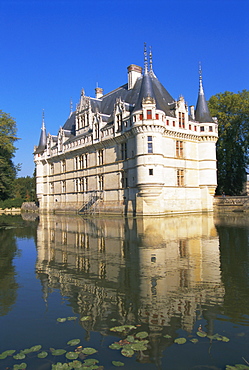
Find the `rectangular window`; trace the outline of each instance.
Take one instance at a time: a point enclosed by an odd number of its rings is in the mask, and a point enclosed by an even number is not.
[[[148,153],[153,153],[153,145],[152,136],[148,136],[147,138],[148,144]]]
[[[184,186],[184,170],[180,169],[178,169],[177,172],[177,186]]]
[[[156,120],[159,120],[159,115],[160,114],[156,113]]]
[[[66,191],[66,182],[64,179],[62,182],[62,193],[65,193]]]
[[[75,170],[78,170],[78,157],[76,156],[74,160],[75,166]]]
[[[143,120],[143,114],[140,114],[140,120]]]
[[[53,175],[54,173],[54,165],[55,164],[51,163],[50,168],[50,174]]]
[[[189,130],[191,130],[191,124],[189,124]]]
[[[176,157],[181,158],[183,158],[183,141],[176,141]]]
[[[173,121],[173,127],[175,127],[175,121]]]
[[[152,176],[153,174],[153,169],[149,169],[149,175]]]
[[[197,126],[194,126],[194,131],[197,131]]]
[[[182,112],[182,127],[185,128],[185,113]]]
[[[99,190],[102,191],[103,191],[104,185],[104,180],[103,175],[99,175],[98,181],[99,183]]]
[[[147,119],[152,119],[152,111],[151,110],[147,110]]]
[[[99,150],[98,151],[98,165],[103,165],[103,149]]]
[[[85,178],[85,191],[88,191],[88,178]]]
[[[63,173],[66,172],[66,160],[62,160],[61,164],[61,168],[63,169],[61,169]]]
[[[209,132],[212,132],[213,131],[213,127],[211,126],[209,126]]]
[[[85,162],[84,160],[85,164],[84,162],[85,165],[85,168],[89,167],[88,166],[88,154],[85,154],[84,157]]]
[[[200,131],[203,132],[204,132],[204,126],[200,126]]]
[[[127,143],[125,142],[126,143],[121,143],[121,156],[122,160],[126,160],[127,158]]]
[[[166,120],[166,125],[169,125],[169,120]]]

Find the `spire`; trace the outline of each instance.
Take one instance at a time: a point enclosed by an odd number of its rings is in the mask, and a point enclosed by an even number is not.
[[[72,115],[73,111],[73,106],[72,97],[70,100],[70,117]]]
[[[204,92],[202,81],[202,72],[201,63],[199,63],[199,90],[197,102],[196,106],[195,117],[196,121],[198,121],[202,123],[209,122],[213,122],[208,107],[205,97]]]
[[[45,124],[44,114],[44,110],[43,109],[42,118],[42,124],[40,137],[39,144],[37,150],[38,152],[39,150],[39,152],[44,150],[46,146],[46,142],[47,138]]]
[[[148,67],[147,54],[146,43],[144,43],[144,74],[147,74],[148,72]]]
[[[153,71],[152,64],[152,48],[150,45],[149,61],[150,59],[150,71]]]

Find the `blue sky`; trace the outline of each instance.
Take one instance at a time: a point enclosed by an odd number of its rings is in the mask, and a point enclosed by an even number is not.
[[[163,85],[176,100],[182,94],[189,105],[196,105],[198,90],[198,62],[202,62],[203,80],[206,99],[215,94],[226,91],[236,92],[249,88],[249,0],[243,0],[140,0],[8,0],[0,0],[0,45],[1,49],[0,68],[0,109],[15,118],[20,139],[17,143],[17,150],[14,162],[22,164],[19,176],[31,176],[34,170],[33,157],[33,147],[38,144],[42,119],[42,112],[44,108],[47,133],[56,134],[67,118],[70,112],[70,100],[72,99],[74,109],[79,100],[81,89],[84,88],[86,95],[93,96],[96,85],[103,88],[106,93],[127,82],[127,67],[132,63],[143,66],[143,51],[144,43],[152,47],[154,72]]]

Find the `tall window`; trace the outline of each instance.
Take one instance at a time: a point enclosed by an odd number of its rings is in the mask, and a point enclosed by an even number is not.
[[[66,160],[62,160],[61,165],[61,169],[63,173],[66,172]]]
[[[62,193],[65,193],[66,191],[66,182],[64,179],[62,182]]]
[[[185,128],[185,113],[181,112],[179,112],[179,127]]]
[[[99,122],[95,123],[94,127],[95,135],[95,139],[99,139],[99,123],[97,123]]]
[[[86,169],[88,166],[88,154],[85,154],[84,157],[84,162]]]
[[[127,158],[127,143],[125,142],[126,143],[121,143],[121,156],[122,160],[126,160]]]
[[[128,179],[126,171],[123,171],[121,174],[121,187],[123,188],[127,188],[128,186]]]
[[[148,153],[153,153],[153,145],[152,136],[148,136],[147,138],[148,146]]]
[[[120,131],[122,130],[122,115],[121,114],[117,114],[117,130]]]
[[[55,164],[51,163],[50,168],[50,174],[53,175],[54,173],[54,165]]]
[[[177,172],[177,186],[184,186],[184,170],[180,169],[178,169]]]
[[[176,141],[176,157],[181,158],[183,158],[183,141]]]
[[[98,181],[99,183],[99,190],[102,191],[103,191],[104,185],[104,179],[103,175],[99,175]]]
[[[103,149],[99,150],[98,151],[98,165],[103,165]]]

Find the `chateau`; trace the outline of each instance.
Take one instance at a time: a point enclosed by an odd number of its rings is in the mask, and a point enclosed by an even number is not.
[[[189,212],[207,212],[213,210],[213,197],[216,187],[216,143],[218,136],[217,124],[210,115],[203,90],[201,69],[199,77],[199,89],[196,107],[188,107],[182,95],[176,102],[153,72],[151,51],[148,62],[146,48],[144,54],[144,68],[133,64],[128,67],[128,82],[113,91],[103,95],[103,89],[98,86],[95,90],[95,97],[87,97],[83,89],[75,112],[71,111],[70,116],[56,135],[47,135],[43,118],[40,140],[34,151],[34,159],[36,166],[37,194],[40,210],[44,212],[88,212],[133,215],[158,215]]]

